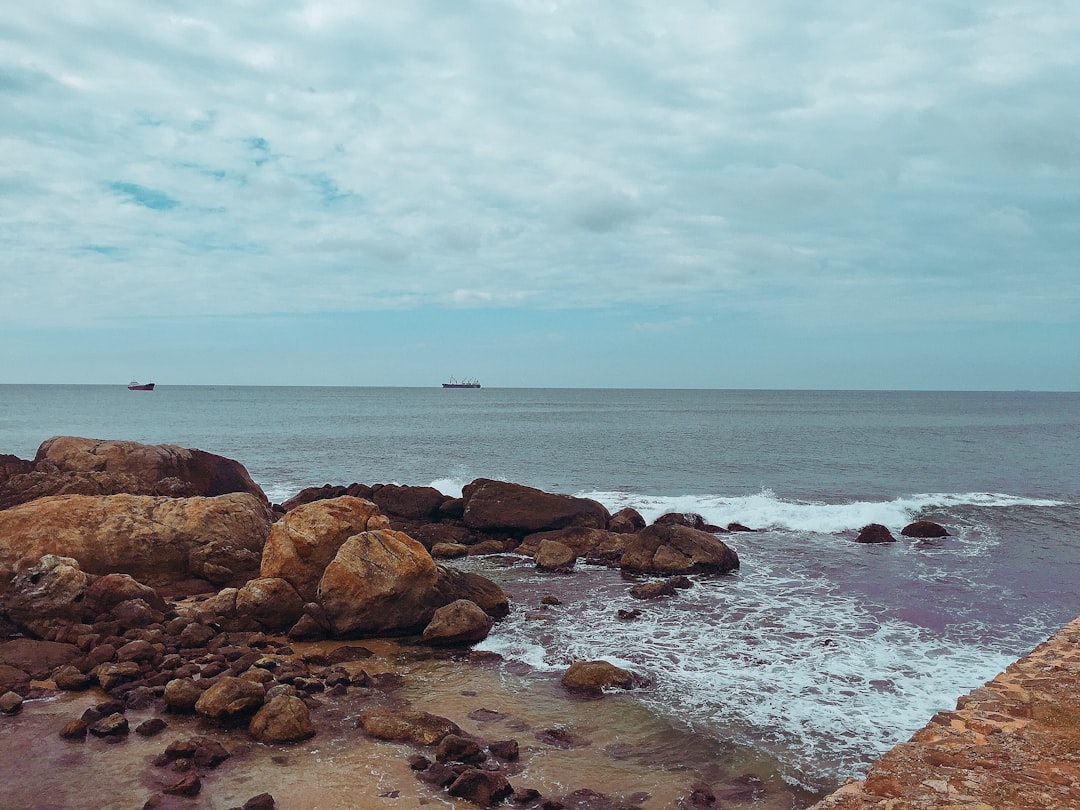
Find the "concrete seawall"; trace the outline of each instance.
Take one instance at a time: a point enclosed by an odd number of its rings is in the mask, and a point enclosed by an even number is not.
[[[940,712],[908,741],[898,745],[870,766],[865,780],[852,780],[809,810],[921,810],[926,807],[947,810],[1074,810],[1080,809],[1080,616],[985,685],[958,699],[956,711]]]

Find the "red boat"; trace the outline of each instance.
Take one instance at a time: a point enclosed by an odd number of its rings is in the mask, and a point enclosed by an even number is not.
[[[127,386],[128,390],[135,391],[153,391],[155,387],[155,383],[154,382],[142,384],[132,380]]]

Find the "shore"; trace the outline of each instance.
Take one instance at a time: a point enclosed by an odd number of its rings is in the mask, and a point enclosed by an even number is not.
[[[920,731],[873,763],[864,779],[853,780],[814,806],[811,810],[850,810],[927,808],[985,810],[1036,808],[1043,810],[1074,810],[1080,806],[1080,616],[992,680],[959,699],[955,711],[939,712]]]

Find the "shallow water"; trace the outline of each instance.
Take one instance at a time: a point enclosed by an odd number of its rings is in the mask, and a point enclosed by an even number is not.
[[[718,744],[664,718],[630,696],[610,694],[600,699],[577,699],[561,689],[554,678],[542,673],[515,673],[391,641],[364,641],[378,656],[343,666],[375,673],[394,670],[404,676],[405,686],[392,694],[416,708],[451,718],[466,731],[490,740],[517,739],[522,757],[508,778],[515,787],[532,787],[551,797],[586,787],[625,800],[636,798],[644,810],[672,807],[694,782],[704,780],[716,790],[740,793],[724,799],[723,807],[780,810],[807,806],[814,796],[791,787],[780,778],[775,763],[751,748]],[[165,715],[170,728],[150,740],[133,733],[116,744],[89,736],[85,742],[64,741],[57,734],[66,722],[105,697],[96,691],[27,702],[19,716],[0,718],[0,758],[6,774],[0,792],[3,807],[46,809],[86,807],[90,795],[93,807],[137,809],[175,773],[150,763],[172,741],[198,734],[218,739],[234,756],[204,777],[200,796],[183,800],[183,807],[214,810],[236,807],[258,793],[271,792],[281,810],[434,806],[471,806],[422,784],[406,764],[414,747],[371,740],[355,729],[357,714],[375,705],[369,697],[320,698],[323,705],[312,713],[319,734],[311,740],[289,746],[253,744],[243,732],[226,733],[195,717]],[[582,747],[564,750],[536,739],[538,731],[562,728],[588,742]],[[331,649],[335,644],[293,644],[297,652]],[[129,711],[131,728],[153,715],[148,711]],[[9,767],[24,760],[25,768]]]

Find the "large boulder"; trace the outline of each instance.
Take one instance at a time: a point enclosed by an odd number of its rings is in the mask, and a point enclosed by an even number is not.
[[[857,543],[869,544],[886,543],[895,542],[895,539],[887,527],[881,524],[875,523],[865,525],[861,528],[857,537],[855,538]]]
[[[577,559],[577,555],[573,549],[559,541],[551,540],[541,540],[534,557],[537,570],[548,572],[571,572]]]
[[[18,668],[29,674],[33,679],[42,680],[46,679],[58,668],[69,663],[80,655],[80,650],[72,644],[23,638],[0,643],[0,664]]]
[[[83,619],[86,594],[92,580],[73,558],[48,554],[40,557],[36,562],[20,567],[0,599],[0,611],[21,631],[40,638],[48,638],[60,630]]]
[[[677,524],[653,524],[635,534],[630,535],[619,565],[624,572],[668,575],[677,574],[702,573],[723,574],[740,567],[737,553],[710,533]]]
[[[436,745],[449,734],[462,735],[462,729],[447,718],[420,711],[402,710],[389,707],[381,707],[364,712],[359,716],[358,723],[365,733],[378,739],[399,742],[406,742],[421,746],[429,746]]]
[[[228,676],[223,676],[206,689],[195,705],[195,710],[201,715],[214,720],[228,721],[254,714],[264,703],[265,689],[262,685],[249,680]]]
[[[389,522],[374,503],[357,497],[343,496],[327,500],[321,499],[295,507],[272,527],[262,551],[260,573],[261,577],[276,577],[288,581],[305,601],[312,601],[327,565],[333,560],[347,539],[362,532],[389,528]]]
[[[505,532],[517,536],[575,526],[605,529],[610,516],[606,508],[596,501],[559,494],[554,494],[518,484],[487,479],[477,479],[463,488],[464,507],[463,520],[468,527],[485,532]]]
[[[272,631],[285,631],[294,625],[304,612],[304,602],[289,582],[280,578],[255,578],[244,584],[236,593],[235,602],[236,616],[242,627]]]
[[[239,462],[204,451],[165,444],[149,445],[128,441],[115,441],[63,436],[49,439],[40,445],[30,470],[8,476],[6,481],[0,481],[0,510],[41,497],[68,494],[97,495],[123,494],[160,495],[179,497],[204,496],[210,497],[235,492],[247,493],[266,503],[266,496]]]
[[[422,545],[404,533],[381,529],[361,532],[346,540],[325,570],[319,583],[315,601],[325,609],[335,637],[401,632],[420,628],[430,620],[436,606],[431,604],[439,574],[434,561]]]
[[[469,600],[477,605],[490,616],[497,619],[509,614],[509,598],[499,585],[480,575],[470,572],[465,572],[449,566],[436,565],[438,576],[432,598],[432,608],[437,608],[460,599]]]
[[[126,573],[144,583],[155,587],[202,574],[191,566],[193,550],[215,542],[227,542],[256,553],[250,558],[238,558],[238,569],[218,574],[223,584],[242,584],[258,573],[250,566],[256,561],[271,527],[271,513],[267,503],[248,493],[233,493],[214,497],[176,498],[129,495],[93,496],[71,495],[44,498],[0,512],[0,572],[13,570],[21,559],[37,559],[49,553],[75,558],[84,571],[95,574]]]

